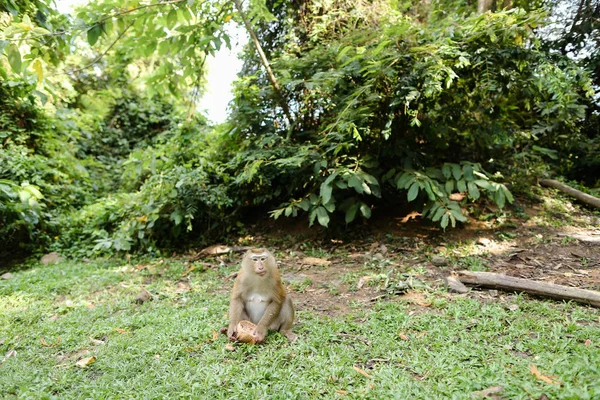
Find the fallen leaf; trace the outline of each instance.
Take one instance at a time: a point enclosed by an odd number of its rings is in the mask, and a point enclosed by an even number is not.
[[[401,339],[405,341],[410,341],[410,339],[407,335],[402,332],[401,331],[398,335],[400,339]]]
[[[507,309],[511,311],[515,311],[519,309],[519,306],[516,304],[512,304],[508,306]]]
[[[114,330],[118,332],[123,334],[128,333],[128,331],[124,329],[118,328],[114,328]]]
[[[348,391],[344,390],[336,390],[335,392],[342,395],[347,395],[348,393]]]
[[[54,315],[49,318],[49,321],[53,322],[57,320],[59,317],[59,315],[57,314]]]
[[[471,393],[471,396],[474,397],[484,398],[490,396],[490,395],[500,393],[504,391],[504,388],[501,386],[494,386],[480,391],[476,391]]]
[[[232,343],[228,343],[225,345],[225,349],[229,351],[234,351],[235,349],[235,348]]]
[[[2,275],[1,274],[0,278],[4,280],[8,280],[12,278],[14,276],[10,273],[6,273]]]
[[[361,369],[355,366],[353,366],[353,369],[357,372],[370,379],[372,379],[372,378],[368,373]]]
[[[560,382],[556,381],[555,381],[551,378],[557,378],[554,376],[546,376],[541,373],[537,368],[535,364],[531,364],[530,366],[530,370],[531,374],[535,376],[537,379],[549,384],[555,384],[560,385]]]
[[[588,340],[585,340],[584,345],[591,345],[592,343],[590,339],[586,339]]]
[[[212,341],[214,341],[218,339],[219,335],[219,333],[217,331],[213,330],[212,333]]]
[[[329,266],[332,262],[321,258],[311,257],[306,257],[301,261],[305,264],[313,265],[318,266]]]
[[[88,305],[87,303],[86,308],[91,309],[95,308],[95,305],[91,303],[89,304]]]
[[[76,366],[80,368],[85,368],[94,363],[98,359],[94,356],[90,357],[84,358],[76,362]]]
[[[59,345],[61,341],[60,337],[57,338],[57,342],[55,343],[50,343],[50,344],[46,342],[45,341],[43,337],[42,338],[41,336],[40,341],[42,345],[42,346],[47,347],[54,347]]]

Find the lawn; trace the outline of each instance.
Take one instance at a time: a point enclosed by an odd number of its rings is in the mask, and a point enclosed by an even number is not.
[[[233,351],[223,335],[215,333],[227,323],[228,294],[232,285],[231,274],[237,270],[238,255],[230,255],[221,265],[204,269],[206,263],[189,261],[184,258],[141,260],[129,263],[116,259],[87,262],[65,261],[52,265],[31,264],[0,283],[0,398],[199,398],[222,399],[283,398],[473,398],[475,392],[498,386],[497,398],[600,398],[600,310],[579,304],[533,299],[525,295],[506,294],[499,300],[449,294],[443,286],[426,286],[411,293],[428,303],[405,301],[402,295],[391,295],[376,301],[365,300],[358,290],[327,291],[330,301],[345,300],[345,306],[332,312],[301,306],[318,294],[309,290],[319,284],[308,279],[286,285],[297,304],[296,342],[290,343],[278,333],[271,333],[263,345],[235,344]],[[343,276],[360,276],[374,268],[369,264],[361,264]],[[282,274],[290,278],[297,271],[283,263]],[[149,300],[136,299],[143,287],[151,294]],[[327,266],[317,268],[327,274]],[[334,257],[321,250],[320,255]]]

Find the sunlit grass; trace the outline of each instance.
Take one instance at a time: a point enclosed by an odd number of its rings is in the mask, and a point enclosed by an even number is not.
[[[87,264],[71,262],[16,272],[10,280],[0,282],[0,398],[209,398],[213,399],[296,398],[471,398],[471,392],[499,385],[504,388],[504,398],[538,398],[544,393],[550,398],[597,398],[600,394],[600,313],[596,309],[570,304],[533,300],[525,296],[515,296],[512,309],[500,302],[484,303],[473,299],[447,296],[445,292],[423,289],[431,304],[428,308],[397,301],[394,296],[369,306],[351,300],[349,313],[331,317],[309,310],[298,309],[297,341],[291,344],[279,334],[271,334],[263,346],[236,345],[234,352],[227,350],[224,336],[213,336],[225,322],[231,280],[224,279],[237,267],[223,267],[184,275],[190,267],[179,260],[166,260],[162,263],[127,264],[121,261],[100,261]],[[553,376],[561,385],[544,383],[529,372],[533,363],[546,376]],[[139,304],[134,301],[142,286],[152,294],[152,300]],[[86,368],[76,367],[77,360],[94,356],[97,360]],[[189,289],[177,283],[189,277]],[[5,358],[14,349],[16,356]]]

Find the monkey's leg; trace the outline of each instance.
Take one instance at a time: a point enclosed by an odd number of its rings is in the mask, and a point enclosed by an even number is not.
[[[292,327],[293,327],[294,315],[295,314],[293,304],[290,297],[287,297],[285,301],[281,311],[277,322],[278,326],[270,329],[278,330],[282,334],[289,340],[293,342],[297,339],[297,335],[291,331]]]

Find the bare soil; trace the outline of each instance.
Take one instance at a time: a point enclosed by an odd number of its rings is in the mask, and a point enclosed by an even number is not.
[[[312,311],[329,317],[347,313],[351,304],[358,303],[368,306],[383,298],[395,301],[406,301],[418,313],[432,304],[420,287],[439,289],[445,287],[445,277],[459,270],[483,270],[529,279],[600,291],[600,218],[589,211],[579,209],[575,206],[570,214],[542,215],[541,207],[530,207],[525,210],[527,217],[503,221],[493,218],[484,222],[472,218],[461,227],[444,231],[419,217],[416,213],[391,212],[365,225],[350,225],[347,230],[334,235],[320,228],[308,228],[303,220],[260,221],[255,230],[256,235],[240,238],[240,244],[269,247],[277,256],[283,279],[298,309]],[[483,300],[510,301],[514,294],[482,289],[474,290],[462,295],[442,292],[444,297],[467,296]],[[559,219],[567,219],[568,224]]]

